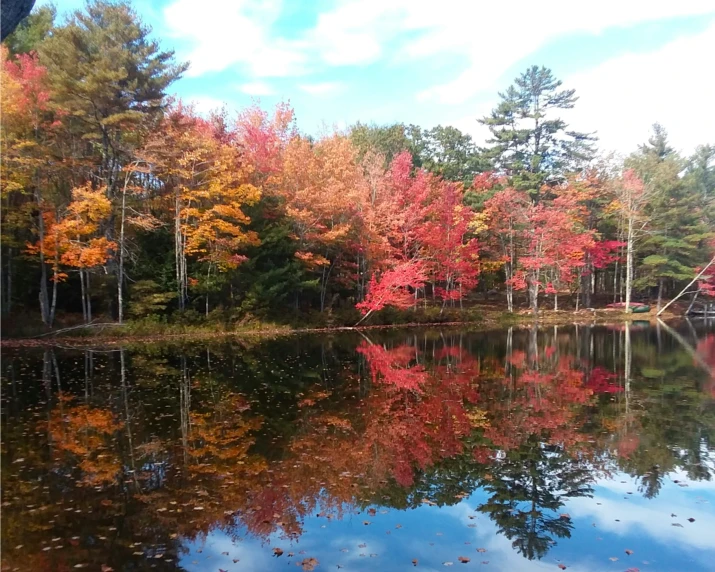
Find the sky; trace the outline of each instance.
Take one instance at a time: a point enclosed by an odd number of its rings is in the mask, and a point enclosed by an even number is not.
[[[715,62],[715,2],[711,0],[604,0],[586,3],[569,0],[516,0],[506,3],[447,0],[136,0],[132,5],[165,49],[175,49],[179,60],[191,62],[190,70],[172,87],[177,95],[204,111],[226,104],[229,109],[241,109],[257,98],[266,109],[282,101],[291,102],[301,130],[313,134],[346,127],[359,120],[370,124],[413,123],[428,128],[441,124],[455,126],[483,143],[489,132],[477,122],[495,106],[500,93],[529,65],[545,65],[581,98],[574,109],[561,114],[574,130],[597,133],[601,149],[629,153],[648,138],[651,125],[657,121],[665,127],[675,148],[689,154],[698,144],[715,143]],[[81,6],[82,0],[55,0],[61,16]]]

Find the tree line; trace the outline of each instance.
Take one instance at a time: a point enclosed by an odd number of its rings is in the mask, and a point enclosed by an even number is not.
[[[625,158],[599,153],[596,136],[571,130],[558,114],[577,105],[577,96],[543,67],[529,66],[499,98],[499,104],[480,122],[492,133],[484,148],[456,127],[358,124],[315,137],[299,131],[292,107],[283,103],[268,111],[256,104],[238,111],[222,108],[205,115],[170,94],[169,89],[189,66],[161,47],[128,3],[93,0],[58,24],[53,7],[39,7],[4,41],[2,59],[2,305],[5,316],[39,316],[44,326],[54,326],[59,315],[80,314],[87,323],[100,313],[120,322],[148,315],[231,319],[342,312],[361,321],[384,308],[464,308],[479,291],[500,293],[509,312],[525,302],[536,313],[545,303],[558,310],[560,297],[579,307],[591,307],[595,296],[611,302],[654,299],[659,307],[706,267],[715,250],[715,146],[703,145],[685,158],[670,146],[665,129],[657,123],[649,140]],[[714,294],[714,271],[701,276],[690,296]]]

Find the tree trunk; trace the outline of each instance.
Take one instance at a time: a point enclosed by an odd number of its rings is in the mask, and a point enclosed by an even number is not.
[[[91,298],[90,279],[90,275],[89,271],[85,271],[86,300],[87,315],[87,319],[88,323],[92,321],[92,313]]]
[[[51,306],[49,314],[49,326],[51,327],[54,321],[55,314],[56,310],[57,300],[58,274],[59,262],[59,252],[56,247],[55,258],[55,263],[53,269],[53,276],[52,299]]]
[[[658,286],[657,307],[657,311],[659,312],[661,308],[662,301],[662,297],[664,285],[664,281],[662,277],[661,279],[660,277]]]
[[[7,276],[6,283],[6,288],[5,292],[6,296],[6,300],[4,308],[5,313],[10,313],[12,309],[12,281],[13,269],[12,264],[13,250],[10,246],[8,249]]]
[[[52,323],[50,315],[50,310],[49,295],[47,285],[47,267],[45,257],[44,248],[45,232],[44,221],[39,194],[36,191],[36,200],[40,211],[38,223],[39,239],[39,254],[41,271],[39,300],[40,302],[41,316],[43,323],[51,328]]]
[[[630,306],[631,302],[633,272],[633,257],[634,241],[633,218],[629,217],[628,221],[627,240],[627,256],[626,273],[625,296],[625,312],[630,314],[631,310]]]
[[[125,219],[127,178],[122,191],[122,196],[120,218],[119,256],[118,267],[117,293],[118,305],[118,323],[123,324],[124,306],[123,290],[124,276],[124,250],[125,246],[124,242],[125,238]]]
[[[88,318],[86,304],[86,297],[84,276],[84,272],[81,267],[79,270],[79,274],[81,289],[81,301],[83,317],[84,322],[88,324]]]

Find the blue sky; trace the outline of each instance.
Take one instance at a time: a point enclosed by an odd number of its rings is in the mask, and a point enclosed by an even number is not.
[[[174,86],[177,94],[204,110],[224,104],[239,109],[258,97],[265,108],[286,99],[294,106],[300,127],[311,134],[360,121],[383,123],[400,121],[428,127],[450,123],[483,141],[485,133],[476,121],[494,106],[498,95],[528,64],[546,65],[582,98],[566,118],[574,129],[597,132],[604,149],[628,152],[647,138],[650,125],[657,120],[668,129],[674,146],[687,153],[700,143],[715,143],[715,82],[711,55],[715,52],[715,3],[711,0],[604,0],[597,4],[563,0],[495,2],[487,3],[463,0],[135,0],[134,6],[166,48],[174,48],[181,59],[191,61],[191,70]],[[82,5],[76,0],[56,1],[61,14]]]

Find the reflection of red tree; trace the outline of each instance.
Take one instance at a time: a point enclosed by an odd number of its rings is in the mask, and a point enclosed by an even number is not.
[[[374,384],[379,380],[386,384],[392,385],[400,389],[419,390],[428,377],[423,365],[412,363],[416,356],[414,347],[407,345],[402,345],[389,350],[379,345],[368,343],[364,341],[356,350],[366,357]]]
[[[394,364],[418,359],[419,353],[414,347],[402,346],[390,351],[376,346],[381,350],[366,350],[364,344],[362,352],[368,360],[373,375],[379,371],[380,378],[391,390],[374,392],[367,401],[365,441],[372,444],[371,449],[400,485],[407,486],[413,483],[415,468],[424,469],[441,459],[463,452],[462,438],[471,431],[472,426],[465,404],[477,402],[478,396],[473,383],[479,376],[479,364],[472,356],[454,347],[446,347],[433,355],[440,361],[428,372],[420,363],[414,366],[408,375],[405,369],[394,368]],[[416,373],[422,390],[420,394],[403,390],[413,388]]]
[[[541,435],[547,433],[551,441],[570,446],[584,443],[586,439],[579,432],[576,416],[581,406],[587,403],[593,390],[584,384],[584,373],[573,366],[567,358],[561,358],[555,361],[549,358],[549,363],[533,363],[531,368],[525,369],[526,355],[521,352],[514,352],[511,361],[513,376],[500,383],[490,385],[490,398],[487,402],[490,420],[485,434],[496,446],[507,450],[517,447],[533,434]]]
[[[622,392],[623,388],[611,382],[616,379],[617,375],[603,367],[597,365],[591,372],[586,385],[595,393],[615,393]]]

